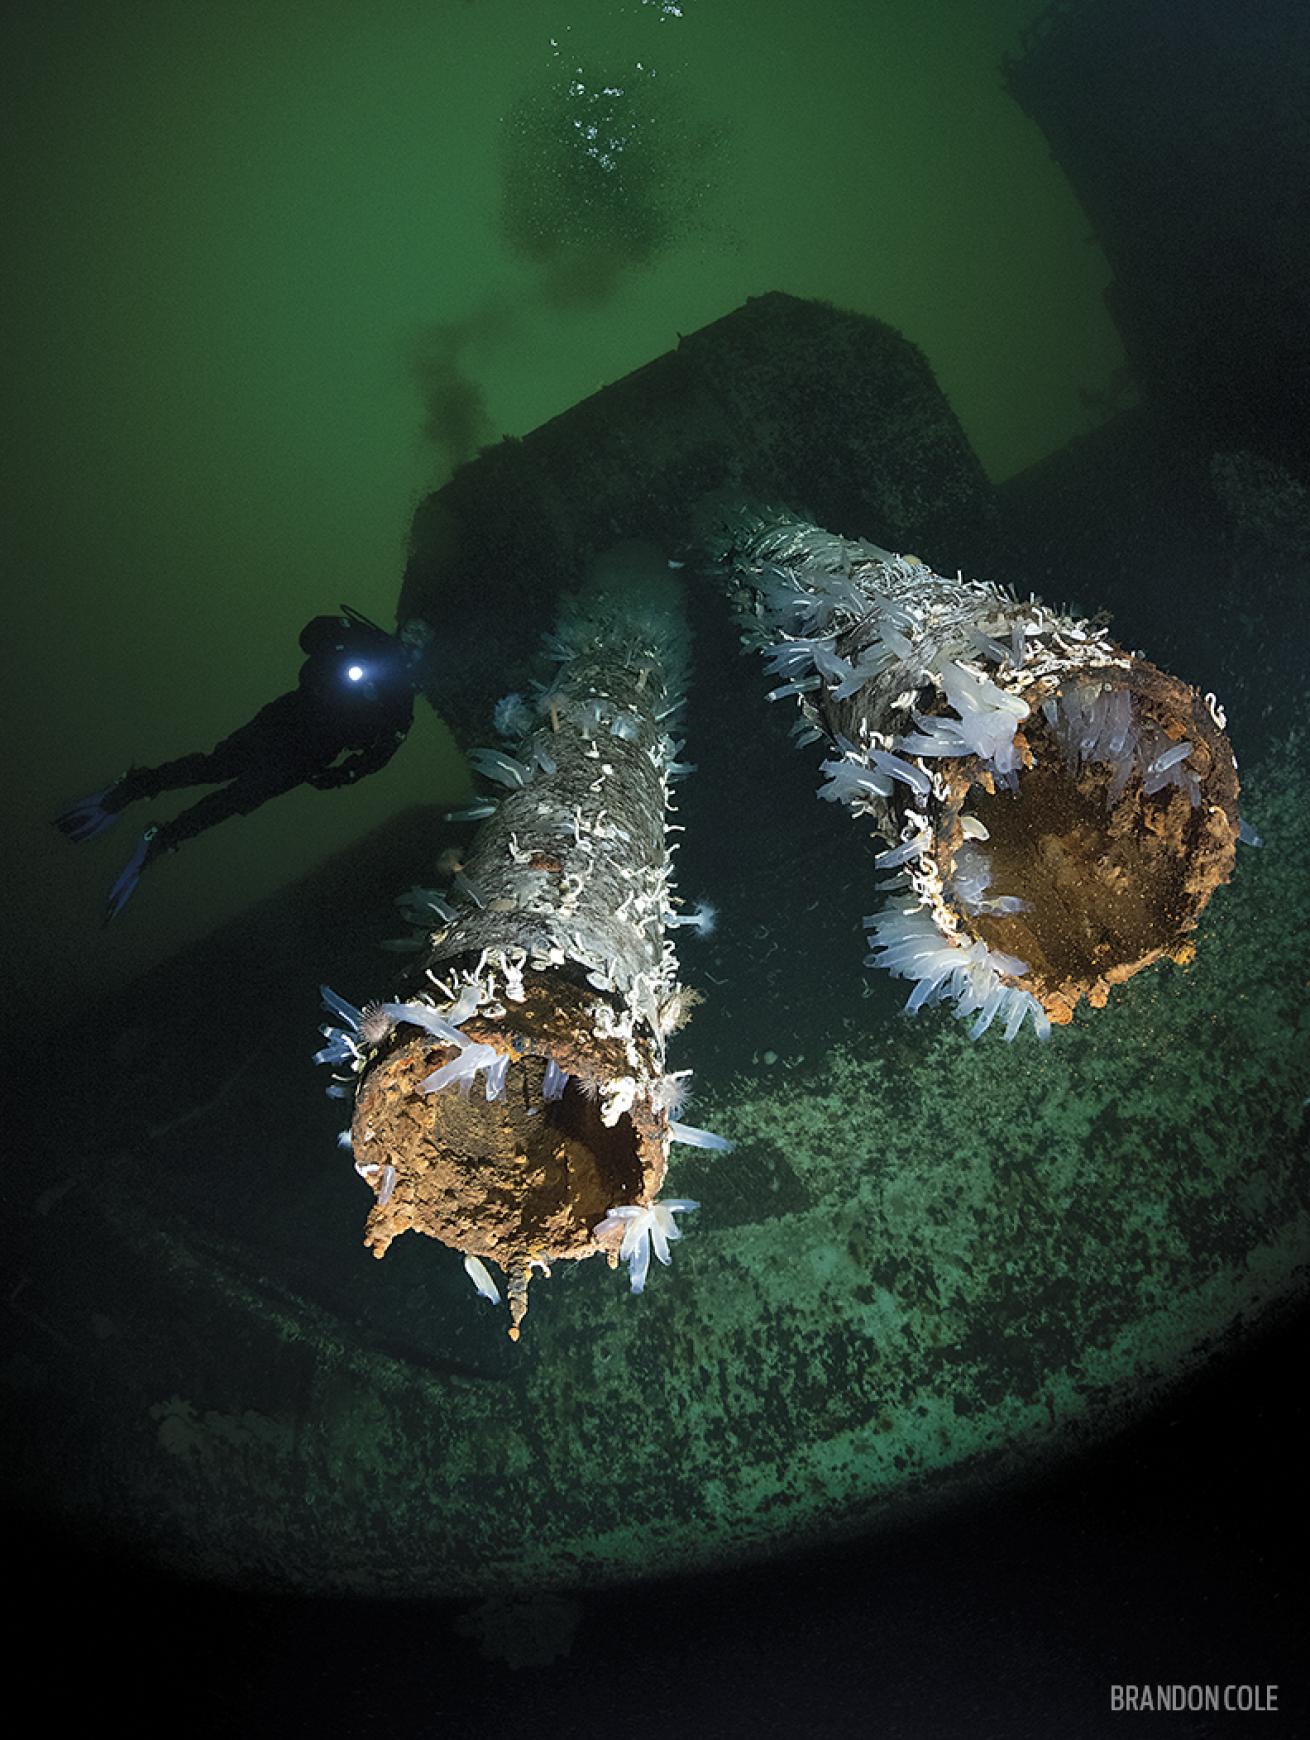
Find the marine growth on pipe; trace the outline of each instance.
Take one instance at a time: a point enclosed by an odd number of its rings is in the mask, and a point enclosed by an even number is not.
[[[886,844],[875,860],[893,897],[868,919],[869,963],[913,982],[908,1008],[949,999],[977,1036],[994,1023],[1012,1040],[1027,1021],[1041,1037],[1071,1018],[1081,999],[1102,1007],[1112,988],[1163,956],[1185,962],[1194,952],[1190,934],[1211,894],[1231,873],[1239,831],[1237,770],[1218,703],[1114,642],[1103,627],[985,582],[944,578],[917,559],[859,540],[843,540],[782,511],[747,509],[723,514],[708,539],[735,595],[746,642],[765,656],[773,701],[794,697],[800,710],[796,736],[825,745],[821,795],[868,819]]]
[[[675,735],[687,656],[679,584],[654,550],[625,544],[600,560],[583,588],[566,603],[546,647],[548,671],[532,697],[509,696],[495,711],[507,747],[475,750],[468,759],[489,787],[470,811],[482,823],[445,896],[415,888],[401,900],[424,928],[416,966],[393,1001],[360,1010],[325,992],[340,1025],[327,1027],[318,1060],[336,1067],[333,1088],[354,1103],[346,1144],[376,1193],[365,1241],[379,1258],[405,1230],[420,1231],[460,1252],[478,1293],[500,1302],[490,1264],[504,1275],[514,1339],[526,1310],[529,1278],[554,1262],[597,1254],[628,1263],[633,1292],[643,1289],[651,1252],[667,1263],[686,1199],[658,1201],[672,1141],[727,1147],[720,1139],[675,1121],[689,1071],[668,1072],[665,1045],[696,999],[680,981],[671,932],[678,920],[671,876],[671,782],[683,768]]]

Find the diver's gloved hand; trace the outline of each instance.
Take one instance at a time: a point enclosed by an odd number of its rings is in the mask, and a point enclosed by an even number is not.
[[[159,835],[158,827],[151,826],[142,836],[131,858],[111,888],[105,907],[104,921],[107,925],[121,910],[136,888],[143,870],[157,853],[156,841]]]
[[[54,818],[54,823],[72,843],[79,843],[91,839],[110,827],[118,818],[119,810],[110,806],[110,797],[122,780],[116,780],[109,785],[79,800]]]

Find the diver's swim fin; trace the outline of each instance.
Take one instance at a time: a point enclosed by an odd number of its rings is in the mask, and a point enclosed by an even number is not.
[[[80,843],[95,837],[113,825],[118,820],[119,810],[108,806],[110,795],[121,782],[122,778],[78,801],[54,818],[54,824],[73,843]]]
[[[136,888],[143,870],[155,854],[152,849],[159,833],[158,827],[151,826],[141,837],[131,858],[111,888],[106,904],[104,921],[107,925],[121,910]]]

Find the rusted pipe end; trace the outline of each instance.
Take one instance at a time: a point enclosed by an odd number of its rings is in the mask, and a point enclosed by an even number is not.
[[[571,983],[560,974],[540,974],[530,982],[523,1000],[496,1020],[468,1020],[462,1030],[466,1038],[510,1057],[501,1094],[489,1102],[479,1075],[465,1095],[457,1086],[425,1094],[419,1084],[457,1055],[455,1049],[420,1028],[403,1025],[360,1082],[352,1126],[352,1146],[358,1162],[378,1165],[368,1175],[378,1197],[366,1224],[365,1243],[380,1259],[398,1235],[414,1229],[460,1252],[497,1265],[506,1277],[515,1340],[526,1308],[528,1280],[534,1266],[588,1257],[600,1250],[592,1231],[613,1205],[647,1199],[659,1191],[666,1165],[667,1115],[652,1104],[648,1085],[607,1125],[607,1086],[632,1074],[631,1055],[621,1042],[594,1033],[597,993]],[[547,1069],[552,1062],[563,1075],[562,1090],[547,1098]]]
[[[1148,792],[1140,760],[1126,781],[1107,760],[1081,761],[1042,709],[1063,693],[1054,681],[1029,696],[1031,710],[1014,735],[1023,763],[1015,791],[998,790],[991,774],[972,757],[938,764],[950,796],[935,817],[933,856],[952,916],[965,937],[981,939],[992,950],[1027,963],[1026,973],[1006,979],[1037,997],[1053,1024],[1068,1023],[1081,998],[1103,1007],[1110,989],[1165,955],[1183,962],[1194,952],[1189,936],[1215,888],[1231,876],[1238,838],[1238,778],[1232,751],[1206,697],[1142,659],[1121,666],[1078,671],[1076,683],[1132,692],[1135,731],[1171,745],[1191,745],[1184,761],[1189,780]],[[984,826],[991,877],[984,906],[1003,906],[1010,895],[1022,899],[1023,911],[964,910],[950,891],[966,838],[965,815]]]

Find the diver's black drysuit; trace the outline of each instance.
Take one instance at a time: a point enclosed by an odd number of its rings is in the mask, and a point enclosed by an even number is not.
[[[301,631],[300,646],[308,655],[299,673],[298,688],[266,704],[250,721],[208,751],[187,755],[153,768],[132,768],[106,794],[103,807],[115,813],[136,800],[187,786],[213,784],[221,786],[157,829],[150,846],[152,858],[231,816],[250,813],[271,798],[305,783],[323,791],[350,783],[383,767],[406,737],[413,718],[412,670],[398,639],[352,616],[317,616]]]
[[[74,843],[89,839],[106,829],[129,803],[200,783],[218,787],[165,824],[149,827],[110,893],[105,917],[113,918],[134,890],[143,870],[159,856],[230,816],[250,813],[268,800],[305,783],[323,791],[354,782],[386,765],[412,724],[414,691],[422,685],[419,669],[432,632],[415,618],[393,636],[344,605],[340,615],[315,617],[299,635],[306,657],[295,689],[264,706],[252,720],[207,752],[187,755],[153,768],[133,768],[107,787],[65,810],[55,822]]]

